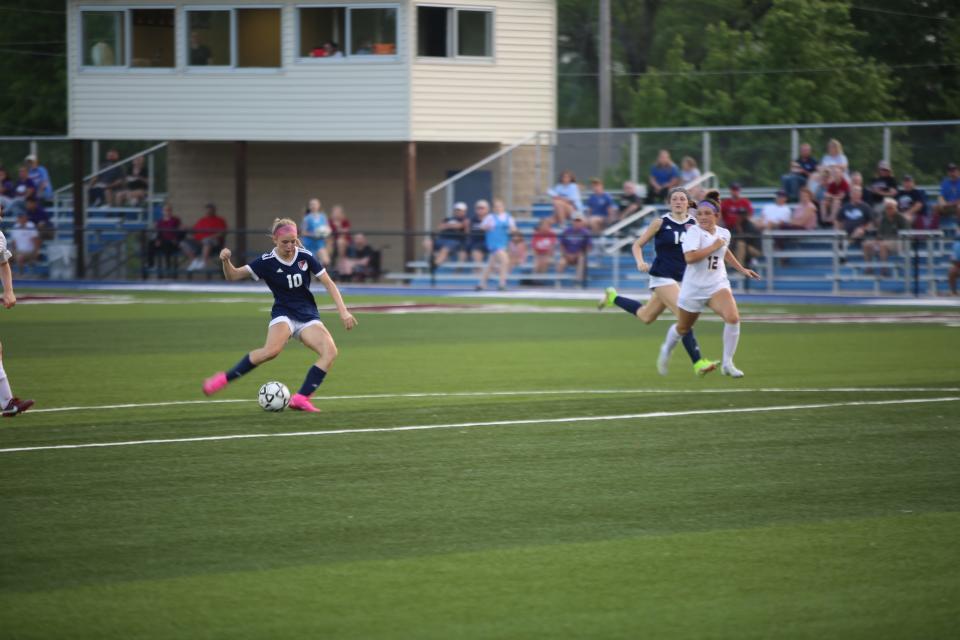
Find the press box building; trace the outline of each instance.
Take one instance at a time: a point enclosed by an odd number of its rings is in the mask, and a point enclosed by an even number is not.
[[[344,205],[356,229],[391,230],[422,227],[417,210],[423,190],[526,135],[556,127],[556,3],[552,0],[486,0],[479,3],[352,0],[348,2],[216,0],[172,1],[68,0],[69,134],[74,139],[168,141],[168,190],[172,204],[187,223],[198,217],[204,202],[215,201],[233,227],[263,228],[278,214],[299,216],[309,196]]]

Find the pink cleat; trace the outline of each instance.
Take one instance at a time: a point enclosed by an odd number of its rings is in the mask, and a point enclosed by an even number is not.
[[[204,381],[202,387],[203,393],[208,396],[210,396],[217,392],[228,384],[225,372],[218,372]]]
[[[292,409],[308,412],[320,412],[320,410],[313,405],[308,397],[299,393],[295,393],[291,398],[288,406]]]

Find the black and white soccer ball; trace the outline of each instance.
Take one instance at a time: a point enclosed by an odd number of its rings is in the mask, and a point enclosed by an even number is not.
[[[276,381],[270,381],[261,386],[258,393],[258,402],[262,409],[269,412],[280,412],[288,406],[291,396],[289,389],[283,383]]]

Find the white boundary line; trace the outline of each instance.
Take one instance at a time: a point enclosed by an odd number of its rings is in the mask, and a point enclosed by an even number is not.
[[[858,406],[871,406],[934,403],[960,401],[960,397],[941,397],[936,398],[871,401],[861,401],[740,408],[715,409],[594,416],[474,422],[387,427],[277,433],[237,434],[232,435],[126,441],[8,448],[0,449],[0,454],[35,451],[116,447],[155,444],[164,444],[287,437],[300,437],[361,434],[480,427],[506,426],[628,420],[652,418],[743,413],[753,413]]]
[[[481,397],[567,395],[669,394],[772,393],[848,393],[871,392],[960,392],[960,387],[901,388],[897,387],[835,387],[833,388],[743,388],[721,389],[621,389],[595,390],[582,389],[572,390],[531,390],[475,392],[434,392],[325,396],[314,398],[314,401],[326,402],[340,400],[355,400],[446,397]],[[214,400],[191,400],[90,406],[74,406],[34,409],[30,410],[29,414],[92,410],[103,410],[207,404],[250,403],[254,400],[236,399],[226,399]]]

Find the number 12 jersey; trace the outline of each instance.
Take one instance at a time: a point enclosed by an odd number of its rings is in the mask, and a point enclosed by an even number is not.
[[[713,245],[718,238],[722,238],[726,244],[709,255],[703,260],[687,265],[683,277],[680,296],[686,298],[708,298],[718,290],[731,287],[728,277],[724,261],[731,235],[728,229],[717,226],[713,233],[709,233],[699,226],[693,226],[688,229],[682,242],[683,253],[699,250]]]

